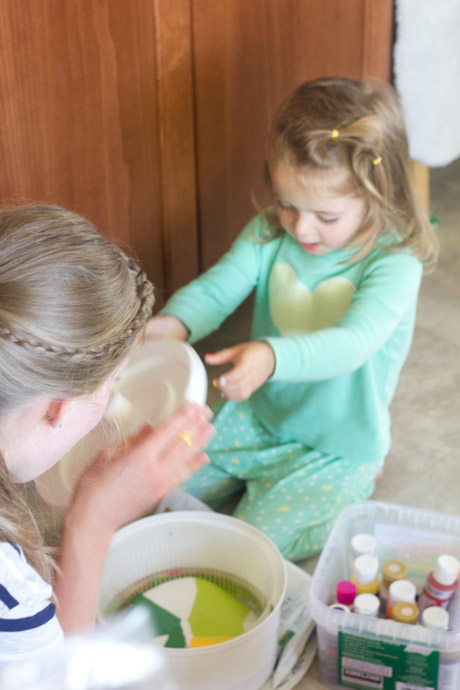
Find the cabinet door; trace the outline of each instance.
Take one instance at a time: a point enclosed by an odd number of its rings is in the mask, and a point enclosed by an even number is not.
[[[190,0],[18,0],[2,0],[0,7],[0,195],[2,202],[39,201],[61,205],[87,216],[103,232],[131,246],[163,295],[197,274],[196,194],[193,137],[190,13]]]
[[[392,0],[193,0],[193,37],[195,85],[197,169],[202,268],[208,267],[222,254],[255,211],[252,194],[260,203],[264,203],[264,189],[261,181],[264,155],[264,137],[275,108],[284,96],[303,80],[320,76],[338,75],[356,78],[372,77],[389,80],[392,45]]]

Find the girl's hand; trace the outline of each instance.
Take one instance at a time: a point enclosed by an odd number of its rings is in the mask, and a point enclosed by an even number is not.
[[[124,443],[101,454],[86,471],[77,486],[64,520],[59,557],[59,569],[55,577],[54,588],[58,603],[58,616],[65,633],[85,629],[95,621],[101,577],[114,532],[122,526],[142,516],[153,508],[165,495],[209,460],[201,450],[215,432],[210,424],[211,411],[194,404],[188,404],[155,430],[147,426],[136,436]]]
[[[269,344],[265,342],[250,342],[241,344],[204,356],[207,364],[216,365],[230,363],[234,365],[232,369],[213,381],[213,385],[225,395],[229,400],[240,401],[246,400],[256,390],[271,376],[275,368],[275,355]]]
[[[180,320],[173,316],[165,313],[164,315],[154,316],[147,323],[144,332],[144,336],[146,339],[165,338],[175,339],[184,341],[188,339],[189,332],[185,325]]]
[[[189,402],[185,407],[167,420],[156,431],[147,425],[136,435],[114,447],[103,451],[86,471],[79,483],[75,500],[85,502],[86,510],[91,509],[97,523],[112,532],[152,510],[163,497],[209,461],[202,449],[215,433],[210,421],[212,414],[210,410]]]

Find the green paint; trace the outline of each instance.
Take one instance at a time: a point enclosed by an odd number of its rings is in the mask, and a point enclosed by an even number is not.
[[[249,612],[247,607],[230,594],[224,591],[221,587],[201,578],[195,578],[197,589],[197,594],[189,620],[193,635],[206,637],[213,636],[236,636],[244,632],[243,624]]]
[[[187,644],[182,630],[180,618],[141,595],[137,595],[132,601],[132,605],[147,607],[149,611],[150,619],[156,636],[168,635],[168,640],[164,646],[170,648],[186,648]]]

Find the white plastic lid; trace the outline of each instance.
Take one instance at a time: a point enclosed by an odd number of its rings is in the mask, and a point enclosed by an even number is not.
[[[422,623],[425,627],[442,630],[448,630],[449,616],[448,611],[440,607],[434,606],[430,606],[423,611],[422,616]]]
[[[407,580],[396,580],[389,586],[389,600],[392,606],[399,602],[404,602],[411,603],[415,602],[416,592],[415,584]]]
[[[353,604],[354,608],[354,612],[363,615],[367,615],[372,616],[377,615],[378,611],[380,607],[380,600],[376,595],[368,593],[363,593],[358,595],[355,599]]]
[[[347,612],[351,611],[349,607],[347,605],[339,603],[334,603],[329,606],[329,608],[335,611]]]
[[[351,541],[351,546],[353,558],[356,558],[362,555],[374,555],[376,548],[376,542],[375,538],[371,535],[366,533],[362,533],[354,536]]]
[[[133,348],[126,366],[113,386],[113,395],[102,421],[73,447],[59,462],[35,480],[36,487],[43,500],[59,513],[64,514],[77,480],[87,465],[101,449],[118,442],[121,436],[128,437],[138,432],[146,422],[155,427],[187,401],[194,401],[204,405],[207,394],[207,381],[206,370],[197,352],[188,344],[177,340],[158,339],[141,342]]]
[[[440,584],[447,586],[452,585],[457,580],[460,569],[460,563],[458,559],[450,555],[442,555],[438,557],[436,565],[433,571],[433,578]]]
[[[357,583],[365,585],[374,581],[377,577],[379,565],[378,559],[374,556],[370,555],[362,555],[355,559],[353,566],[353,575]]]

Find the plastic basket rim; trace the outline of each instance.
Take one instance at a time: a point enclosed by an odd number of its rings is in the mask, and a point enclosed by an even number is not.
[[[254,526],[232,516],[208,511],[188,511],[174,511],[167,513],[150,515],[139,519],[119,529],[113,536],[110,549],[126,540],[134,533],[138,532],[139,528],[147,529],[151,526],[152,522],[165,524],[169,523],[173,524],[182,523],[186,517],[188,526],[192,522],[199,524],[215,522],[225,523],[243,532],[248,533],[255,537],[267,547],[276,558],[281,566],[279,571],[280,579],[280,592],[276,602],[272,609],[264,619],[254,627],[234,638],[218,644],[190,649],[163,648],[163,652],[168,656],[204,656],[228,649],[245,643],[249,639],[257,635],[266,627],[273,624],[273,618],[280,615],[280,610],[286,594],[288,576],[285,562],[278,548],[270,539]]]
[[[364,500],[350,504],[341,511],[333,527],[315,568],[311,583],[309,594],[309,607],[311,616],[318,626],[325,627],[325,619],[328,615],[328,624],[339,631],[360,636],[380,639],[384,637],[387,642],[397,644],[405,644],[418,641],[422,644],[441,648],[443,642],[449,641],[449,650],[460,650],[460,634],[444,631],[433,630],[419,626],[422,630],[417,630],[417,640],[414,640],[414,626],[385,619],[366,617],[364,627],[351,624],[364,618],[358,614],[353,612],[347,613],[335,612],[329,609],[328,605],[321,601],[315,594],[315,585],[324,569],[324,564],[328,555],[328,544],[334,542],[337,534],[342,528],[343,523],[352,515],[365,510],[370,517],[380,509],[388,513],[395,511],[407,513],[414,517],[419,516],[424,519],[442,522],[447,519],[458,526],[460,539],[460,517],[439,511],[429,510],[382,501]]]

